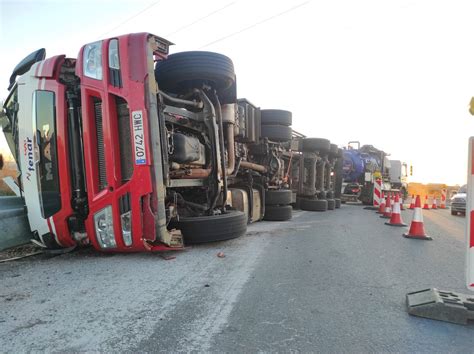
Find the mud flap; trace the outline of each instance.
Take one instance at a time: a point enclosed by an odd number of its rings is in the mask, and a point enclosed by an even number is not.
[[[406,295],[407,309],[410,315],[459,324],[467,324],[469,320],[474,320],[474,296],[439,290],[435,288],[432,288],[409,293]]]

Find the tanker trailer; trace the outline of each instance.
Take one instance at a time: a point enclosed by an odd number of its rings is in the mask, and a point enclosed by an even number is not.
[[[360,200],[363,204],[372,205],[373,201],[373,190],[375,181],[378,177],[382,179],[382,190],[388,191],[392,190],[392,186],[390,182],[390,162],[387,158],[388,154],[382,151],[377,149],[371,145],[364,145],[361,147],[358,141],[348,143],[348,148],[343,150],[343,179],[341,200],[345,202],[349,201],[356,202]],[[354,148],[354,144],[357,144],[357,148]]]

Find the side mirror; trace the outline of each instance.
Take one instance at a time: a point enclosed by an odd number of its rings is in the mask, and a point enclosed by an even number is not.
[[[37,62],[44,60],[45,56],[46,56],[46,52],[44,48],[42,48],[32,53],[27,56],[22,60],[17,65],[13,71],[11,76],[9,82],[8,90],[11,90],[15,82],[16,77],[25,73],[31,68],[31,66]]]

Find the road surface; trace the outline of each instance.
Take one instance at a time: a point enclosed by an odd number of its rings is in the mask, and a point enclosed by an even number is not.
[[[375,213],[353,205],[344,205],[340,210],[319,213],[296,211],[291,222],[264,222],[251,225],[246,236],[231,241],[198,246],[176,254],[176,259],[166,260],[155,254],[128,254],[106,255],[87,250],[55,257],[39,256],[0,265],[0,352],[34,351],[195,351],[240,352],[273,351],[364,352],[472,352],[474,341],[474,325],[463,326],[408,316],[405,307],[406,292],[432,287],[467,293],[464,284],[464,217],[451,216],[447,210],[425,211],[425,228],[434,241],[409,240],[402,237],[405,228],[388,227]],[[403,211],[405,222],[411,222],[411,211]],[[224,252],[225,258],[216,257],[218,252]]]

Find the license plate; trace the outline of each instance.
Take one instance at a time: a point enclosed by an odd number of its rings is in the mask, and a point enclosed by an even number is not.
[[[134,143],[134,147],[135,165],[144,165],[147,163],[145,146],[143,124],[143,115],[142,111],[133,111],[132,113],[133,127]]]

